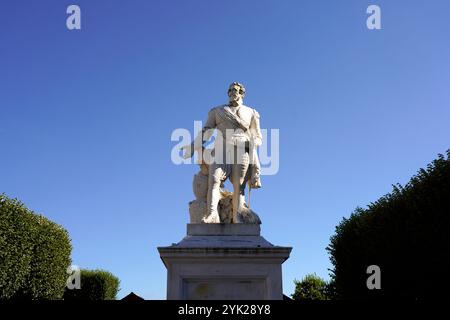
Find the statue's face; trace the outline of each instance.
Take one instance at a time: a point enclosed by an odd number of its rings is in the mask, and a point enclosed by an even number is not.
[[[243,95],[240,92],[240,86],[236,85],[231,86],[228,93],[230,102],[234,101],[238,101],[242,99],[243,99]]]

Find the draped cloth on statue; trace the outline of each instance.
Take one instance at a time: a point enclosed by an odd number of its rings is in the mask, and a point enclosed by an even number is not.
[[[261,187],[260,170],[261,172],[259,158],[257,152],[257,140],[261,141],[261,138],[259,130],[255,130],[254,125],[254,121],[247,122],[239,116],[239,108],[235,114],[231,111],[229,106],[224,106],[213,109],[215,111],[216,121],[220,123],[217,127],[222,132],[227,144],[236,146],[236,145],[241,144],[241,146],[246,146],[246,150],[249,154],[249,174],[250,176],[248,181],[249,187],[255,189]],[[232,129],[234,131],[231,136],[227,135],[227,131],[220,128]],[[253,117],[259,117],[259,114],[253,109],[251,109],[253,113]]]

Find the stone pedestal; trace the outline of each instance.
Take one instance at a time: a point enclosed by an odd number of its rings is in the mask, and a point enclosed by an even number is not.
[[[167,300],[216,300],[220,299],[229,300],[278,300],[283,298],[282,287],[282,263],[287,260],[292,249],[291,247],[274,246],[263,238],[260,234],[260,225],[254,224],[187,224],[187,236],[178,243],[168,247],[159,247],[158,250],[168,272],[167,283]]]

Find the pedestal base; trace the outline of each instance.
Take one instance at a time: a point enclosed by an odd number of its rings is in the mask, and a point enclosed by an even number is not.
[[[279,300],[283,298],[282,287],[282,263],[288,258],[292,248],[275,246],[270,243],[260,236],[260,226],[255,224],[187,224],[187,235],[180,243],[167,247],[158,247],[159,253],[168,271],[167,286],[167,299],[174,300],[216,300],[220,299],[229,300]]]

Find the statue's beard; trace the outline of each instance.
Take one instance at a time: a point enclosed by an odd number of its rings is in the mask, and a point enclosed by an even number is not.
[[[230,96],[230,100],[229,101],[234,104],[241,104],[242,102],[242,98],[239,96]]]

